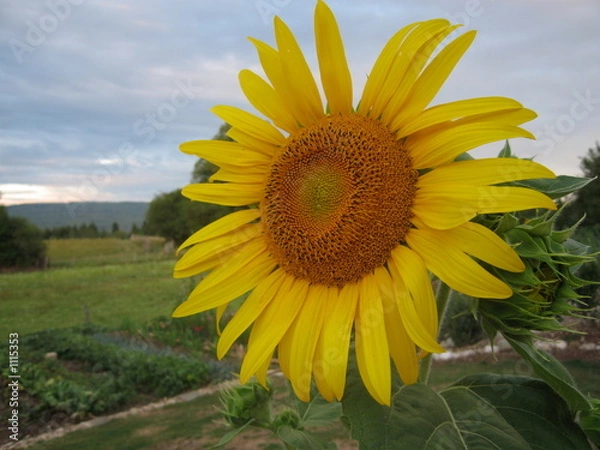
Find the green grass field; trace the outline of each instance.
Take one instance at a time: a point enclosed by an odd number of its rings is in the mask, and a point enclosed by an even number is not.
[[[100,266],[65,268],[41,271],[0,275],[0,335],[5,336],[10,332],[26,334],[47,329],[69,327],[90,323],[115,328],[126,322],[144,322],[159,316],[169,316],[175,307],[184,300],[192,285],[189,280],[177,280],[172,278],[173,261],[162,261]]]
[[[124,323],[142,323],[159,316],[169,316],[175,307],[186,298],[194,284],[191,280],[177,280],[172,278],[174,255],[165,255],[162,250],[163,242],[160,238],[146,241],[109,239],[69,239],[48,241],[49,247],[50,270],[0,274],[0,335],[5,336],[10,332],[26,334],[47,329],[69,327],[90,323],[115,328]]]
[[[111,238],[95,239],[55,239],[47,240],[49,263],[51,268],[60,267],[74,267],[131,263],[153,260],[173,259],[172,254],[162,252],[165,239],[156,237],[147,237],[135,240]]]

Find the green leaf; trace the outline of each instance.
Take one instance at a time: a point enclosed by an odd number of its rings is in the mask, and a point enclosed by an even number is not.
[[[232,441],[235,437],[251,425],[254,421],[254,419],[251,419],[243,425],[239,427],[233,429],[224,434],[219,442],[211,448],[216,449],[221,447],[227,444]]]
[[[447,392],[459,387],[463,387],[489,404],[526,440],[532,450],[565,450],[570,449],[577,450],[590,448],[584,433],[575,422],[566,402],[561,398],[543,381],[527,377],[490,374],[476,374],[467,376],[458,381],[454,386],[440,393],[445,397]],[[488,421],[484,410],[471,410],[474,416],[480,415],[482,421]]]
[[[563,365],[550,354],[539,349],[534,348],[530,343],[520,341],[506,334],[505,337],[514,350],[531,365],[535,373],[551,387],[565,400],[573,414],[579,411],[588,411],[591,406],[586,396],[579,391],[572,376]]]
[[[289,426],[283,426],[278,428],[276,433],[279,438],[288,445],[298,450],[333,450],[337,448],[336,444],[332,442],[326,442],[301,430],[295,429]]]
[[[555,178],[526,180],[510,182],[506,185],[524,187],[533,189],[548,195],[550,198],[555,199],[562,197],[578,190],[584,187],[592,181],[592,179],[561,175]]]
[[[338,402],[329,402],[319,395],[315,395],[304,411],[301,421],[301,425],[305,427],[316,426],[326,426],[331,424],[331,422],[340,418],[342,414],[342,405]]]
[[[343,410],[353,438],[359,441],[361,450],[436,450],[440,449],[465,450],[479,449],[516,450],[590,450],[584,433],[573,420],[574,415],[564,400],[543,381],[526,377],[506,376],[487,374],[473,375],[462,379],[454,385],[438,393],[426,385],[420,383],[402,387],[393,395],[391,407],[378,404],[367,392],[354,365],[350,360],[346,391],[342,402]]]
[[[472,449],[525,450],[531,449],[524,440],[502,417],[493,407],[464,387],[447,392],[445,398],[424,384],[404,386],[394,395],[392,408],[377,404],[359,383],[353,382],[348,387],[343,402],[344,411],[350,422],[352,437],[359,441],[361,450],[403,450]]]

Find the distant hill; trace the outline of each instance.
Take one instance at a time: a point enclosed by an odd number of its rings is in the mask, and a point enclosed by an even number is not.
[[[72,203],[45,203],[14,205],[5,207],[10,217],[24,217],[42,229],[85,224],[95,223],[98,229],[110,231],[114,222],[118,223],[120,231],[129,231],[134,223],[141,228],[149,203],[147,202],[76,202]]]

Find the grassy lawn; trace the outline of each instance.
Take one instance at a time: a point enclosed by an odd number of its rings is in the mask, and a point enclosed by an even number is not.
[[[183,301],[193,286],[191,280],[177,280],[172,278],[173,260],[114,265],[65,268],[42,271],[7,274],[0,274],[0,336],[6,336],[10,331],[25,334],[52,328],[70,327],[84,324],[87,320],[96,325],[102,325],[115,328],[126,322],[143,322],[159,316],[169,316],[176,305]]]

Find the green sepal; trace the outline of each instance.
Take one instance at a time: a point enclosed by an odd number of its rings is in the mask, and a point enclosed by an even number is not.
[[[594,179],[579,177],[561,175],[554,178],[526,180],[515,181],[503,184],[503,185],[529,188],[542,193],[553,199],[558,199],[574,192],[588,185]]]
[[[596,399],[590,399],[591,408],[589,411],[583,412],[580,416],[580,423],[582,428],[588,437],[596,446],[600,447],[600,400]]]

